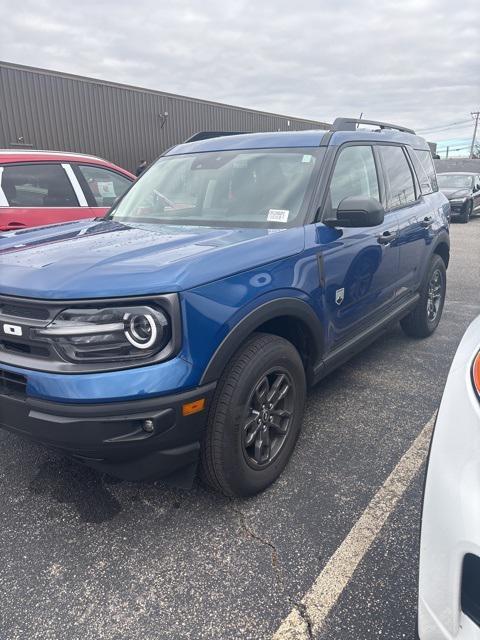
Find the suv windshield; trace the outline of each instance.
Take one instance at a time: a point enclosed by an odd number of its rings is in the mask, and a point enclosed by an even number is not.
[[[317,163],[319,163],[322,149],[290,149],[225,151],[168,156],[161,158],[139,179],[125,196],[109,213],[109,218],[120,221],[189,225],[226,226],[285,227],[301,223],[300,212]]]
[[[455,188],[459,189],[461,188],[468,189],[472,187],[473,181],[473,176],[460,174],[438,174],[438,183],[440,188]]]

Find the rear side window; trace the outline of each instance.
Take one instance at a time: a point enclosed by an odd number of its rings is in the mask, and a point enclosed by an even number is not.
[[[369,197],[380,200],[377,172],[373,155],[372,147],[356,145],[345,148],[341,151],[336,163],[330,184],[329,194],[330,200],[326,207],[328,213],[329,206],[333,212],[338,208],[339,203],[345,198],[351,196],[358,196]]]
[[[405,206],[415,201],[416,197],[412,173],[403,148],[398,146],[385,146],[381,145],[378,148],[389,187],[387,195],[387,209],[393,209]]]
[[[430,150],[415,150],[414,153],[418,158],[427,175],[431,185],[431,191],[428,193],[438,191],[438,186],[436,172],[434,164]]]
[[[90,191],[98,207],[110,207],[127,190],[131,183],[127,178],[115,172],[104,168],[86,165],[77,165],[85,180]]]
[[[410,150],[410,156],[419,182],[422,195],[426,195],[432,193],[434,190],[432,185],[431,180],[426,171],[418,156],[416,151]]]
[[[4,165],[1,177],[1,186],[10,207],[78,207],[78,201],[71,184],[61,164],[51,164],[33,163],[18,165]]]

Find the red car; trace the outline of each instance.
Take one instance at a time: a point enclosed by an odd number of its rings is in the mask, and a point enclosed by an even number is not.
[[[66,221],[100,216],[107,211],[118,197],[122,195],[135,179],[131,173],[115,165],[97,157],[75,153],[48,151],[0,150],[0,231],[5,231]]]

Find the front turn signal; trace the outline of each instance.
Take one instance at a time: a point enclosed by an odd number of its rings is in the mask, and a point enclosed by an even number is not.
[[[197,413],[202,412],[205,407],[205,398],[202,398],[195,401],[189,403],[183,404],[182,409],[182,416],[188,416]]]

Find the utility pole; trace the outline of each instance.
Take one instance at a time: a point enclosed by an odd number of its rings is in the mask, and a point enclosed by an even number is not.
[[[480,113],[479,111],[475,112],[470,113],[475,119],[475,124],[474,129],[471,146],[469,158],[472,159],[473,157],[474,147],[475,143],[478,124]]]
[[[446,149],[446,154],[445,158],[448,159],[449,153],[449,146],[447,146]]]

